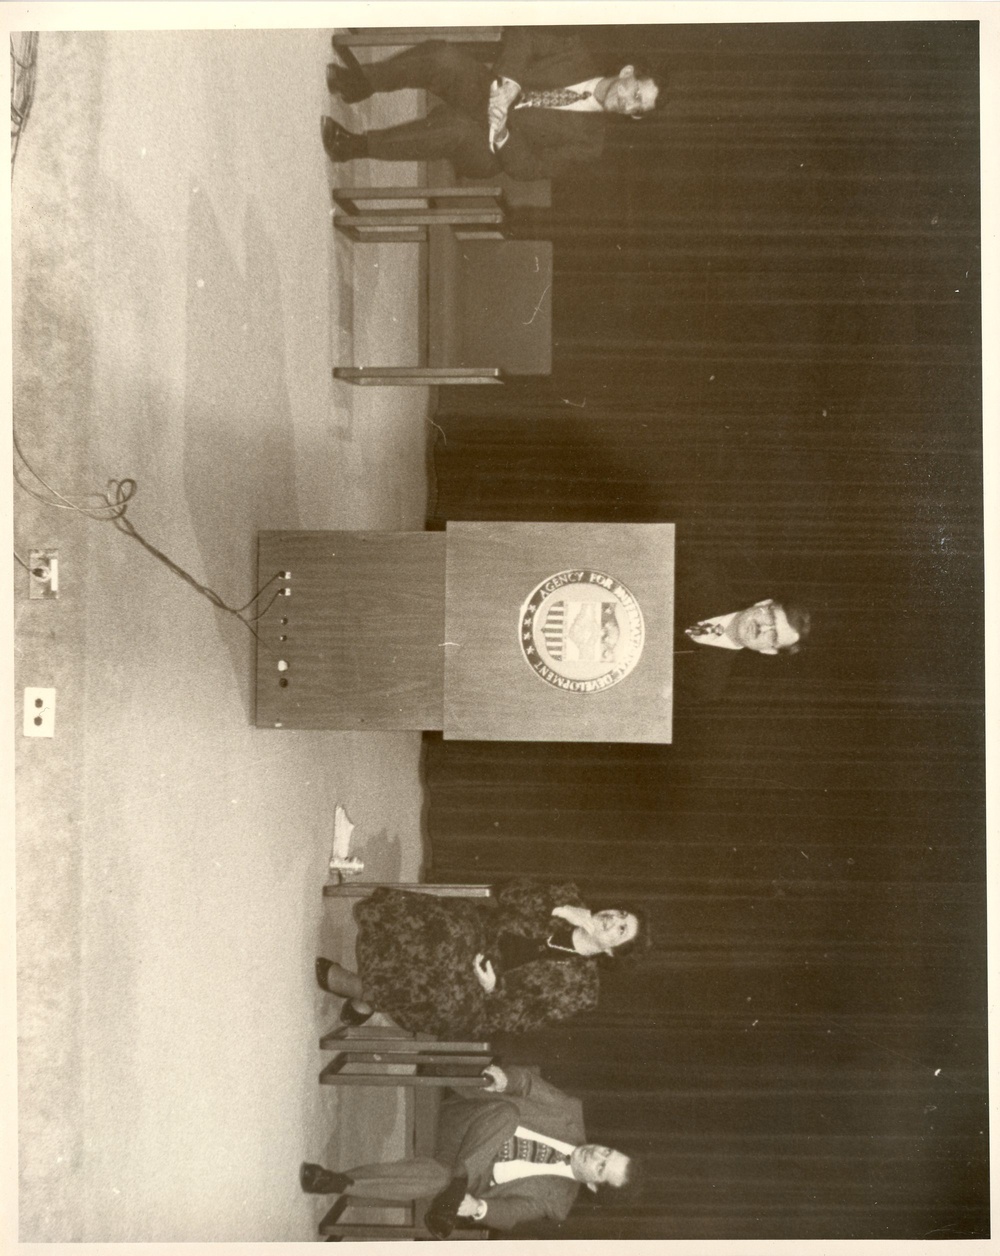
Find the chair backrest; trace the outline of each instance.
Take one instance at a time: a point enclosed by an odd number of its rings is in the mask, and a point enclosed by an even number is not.
[[[446,227],[429,232],[427,359],[431,365],[474,367],[488,361],[512,375],[547,375],[552,371],[551,297],[553,252],[551,242],[534,240],[458,240]],[[450,163],[443,160],[427,163],[427,186],[501,186],[508,208],[551,208],[551,180],[519,181],[501,173],[487,178],[457,177]]]
[[[457,176],[451,163],[445,160],[427,162],[426,171],[426,186],[452,186],[473,187],[489,185],[501,185],[506,204],[513,208],[549,209],[552,204],[552,185],[550,179],[529,180],[517,180],[504,173],[491,174],[488,178]]]
[[[473,367],[487,362],[512,375],[547,375],[552,371],[552,244],[547,241],[458,239],[449,227],[433,227],[429,229],[428,270],[428,363],[433,366]]]

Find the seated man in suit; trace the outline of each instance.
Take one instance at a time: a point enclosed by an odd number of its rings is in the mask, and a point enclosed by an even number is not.
[[[798,653],[810,632],[810,612],[790,602],[766,597],[746,606],[746,581],[740,591],[729,586],[717,569],[693,559],[678,560],[675,593],[675,705],[715,701],[722,696],[734,661],[741,652],[750,651],[757,655],[778,656]]]
[[[460,1216],[493,1229],[509,1230],[518,1224],[546,1219],[565,1220],[582,1184],[594,1192],[599,1184],[617,1188],[635,1181],[636,1165],[632,1158],[606,1147],[586,1143],[581,1102],[557,1090],[530,1069],[512,1066],[505,1071],[492,1064],[486,1071],[492,1080],[486,1089],[457,1091],[442,1103],[434,1157],[362,1166],[340,1174],[306,1162],[300,1169],[300,1184],[306,1192],[402,1201],[433,1199],[425,1220],[433,1236],[446,1239]]]
[[[328,117],[322,120],[323,147],[333,162],[365,157],[390,161],[449,159],[460,176],[483,177],[503,171],[515,179],[530,180],[554,176],[576,165],[592,163],[601,156],[607,115],[639,117],[655,108],[660,90],[655,79],[628,64],[613,75],[605,75],[579,37],[562,30],[508,27],[492,71],[460,48],[441,41],[428,41],[356,71],[334,63],[327,67],[328,89],[349,104],[364,100],[373,93],[420,87],[443,101],[421,119],[365,134],[351,133]]]

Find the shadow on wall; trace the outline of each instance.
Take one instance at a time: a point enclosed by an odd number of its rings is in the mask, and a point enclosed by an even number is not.
[[[291,410],[286,383],[287,366],[283,334],[280,285],[274,248],[252,201],[248,206],[243,233],[245,268],[234,256],[207,195],[194,190],[190,200],[187,235],[189,240],[184,418],[184,477],[186,497],[202,561],[202,578],[231,604],[243,604],[257,588],[256,532],[261,529],[293,529],[301,526],[295,491]],[[252,640],[240,627],[225,628],[234,674],[250,722],[253,717],[251,672]],[[230,519],[240,520],[240,530],[234,532]]]

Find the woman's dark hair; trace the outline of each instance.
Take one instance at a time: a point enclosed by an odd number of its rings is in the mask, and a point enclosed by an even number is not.
[[[652,936],[647,912],[643,908],[627,904],[615,904],[613,909],[624,911],[635,916],[638,926],[636,934],[633,938],[613,948],[610,955],[602,953],[600,958],[609,962],[618,961],[629,956],[634,956],[648,951],[652,945]],[[611,908],[598,909],[607,910]]]

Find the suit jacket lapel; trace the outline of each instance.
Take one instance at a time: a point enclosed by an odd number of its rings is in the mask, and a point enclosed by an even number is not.
[[[568,146],[590,150],[595,160],[603,149],[605,117],[603,113],[536,108],[513,110],[508,119],[512,131],[518,131],[536,147],[559,149]]]
[[[518,1124],[534,1131],[575,1144],[585,1141],[582,1102],[574,1097],[565,1095],[558,1105],[548,1103],[539,1104],[528,1098],[516,1100],[521,1111]]]
[[[563,88],[596,77],[600,72],[586,51],[574,50],[540,59],[533,63],[525,74],[521,87],[530,90],[541,90]]]
[[[490,1182],[492,1167],[506,1140],[513,1137],[520,1120],[517,1110],[509,1104],[506,1118],[497,1129],[494,1136],[479,1144],[466,1158],[466,1164],[468,1171],[470,1192],[475,1195],[488,1188]]]
[[[538,1200],[537,1213],[538,1219],[550,1214],[550,1205],[561,1199],[560,1213],[564,1216],[568,1214],[580,1189],[579,1183],[575,1179],[546,1174],[515,1179],[508,1183],[490,1188],[484,1188],[484,1195],[486,1199],[502,1197],[506,1192],[522,1196],[531,1195]]]

